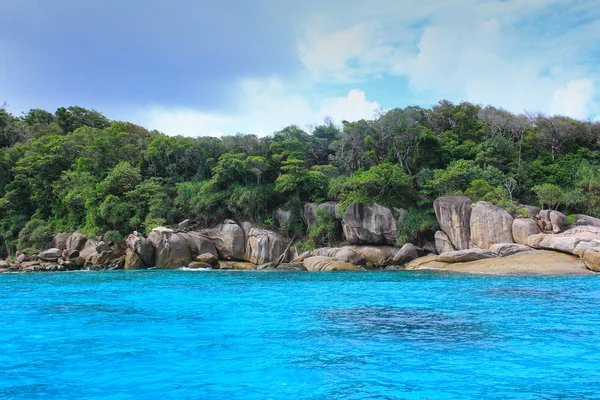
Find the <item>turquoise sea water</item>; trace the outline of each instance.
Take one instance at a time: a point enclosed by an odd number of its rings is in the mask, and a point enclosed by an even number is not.
[[[0,399],[64,399],[68,398],[145,399],[197,398],[206,399],[284,399],[495,398],[600,398],[600,279],[593,277],[490,277],[408,272],[354,273],[284,273],[152,271],[136,271],[12,274],[0,274]]]

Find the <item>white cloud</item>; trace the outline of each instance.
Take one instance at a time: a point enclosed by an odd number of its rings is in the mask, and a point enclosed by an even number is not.
[[[363,8],[356,12],[344,10],[338,21],[321,16],[312,20],[298,38],[298,50],[305,67],[317,81],[336,82],[354,81],[366,86],[371,80],[388,74],[406,77],[411,94],[434,102],[443,98],[502,106],[516,112],[531,109],[585,118],[598,110],[594,87],[600,77],[590,44],[600,42],[600,15],[594,1],[568,2],[564,0],[524,0],[502,1],[458,0],[444,2],[423,0],[411,3],[395,1],[376,0],[369,11]],[[560,30],[552,17],[560,11]]]
[[[589,79],[582,79],[569,81],[566,86],[556,90],[552,99],[551,112],[559,114],[564,114],[581,119],[587,119],[592,111],[595,90],[593,81]]]
[[[356,89],[350,90],[346,96],[332,97],[325,97],[312,101],[303,95],[288,88],[278,79],[268,79],[266,80],[248,80],[240,82],[237,105],[234,110],[228,113],[208,113],[190,108],[177,108],[151,107],[139,111],[133,116],[134,120],[150,129],[156,129],[171,135],[200,136],[217,136],[241,133],[248,133],[265,136],[293,123],[301,127],[322,123],[324,117],[331,117],[334,121],[366,119],[373,118],[375,110],[379,109],[381,104],[367,100],[364,92]]]

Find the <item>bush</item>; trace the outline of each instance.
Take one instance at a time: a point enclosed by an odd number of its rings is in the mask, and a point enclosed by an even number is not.
[[[334,217],[323,210],[317,209],[316,212],[317,218],[311,226],[308,232],[308,243],[314,248],[329,246],[336,241],[339,240],[339,231]]]
[[[33,219],[29,221],[19,233],[17,246],[19,250],[24,249],[34,250],[34,252],[38,252],[47,248],[52,243],[53,235],[53,231],[47,222],[39,219]]]
[[[408,215],[401,224],[397,227],[397,244],[402,245],[406,243],[414,243],[421,244],[423,234],[428,233],[433,234],[439,227],[436,216],[435,215],[433,209],[419,210],[413,207],[408,209]]]

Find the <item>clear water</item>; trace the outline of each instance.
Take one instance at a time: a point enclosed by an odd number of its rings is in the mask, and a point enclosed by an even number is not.
[[[600,278],[487,277],[407,272],[373,273],[273,273],[154,271],[138,271],[17,274],[0,274],[0,398],[17,399],[44,398],[169,399],[173,398],[232,399],[283,399],[493,398],[600,398]]]

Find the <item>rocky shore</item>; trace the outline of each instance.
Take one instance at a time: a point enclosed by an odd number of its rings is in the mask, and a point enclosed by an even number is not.
[[[146,237],[137,232],[130,234],[125,241],[112,241],[101,237],[87,237],[79,232],[57,234],[51,248],[37,254],[19,254],[16,259],[0,260],[0,272],[26,272],[88,270],[143,269],[151,268],[170,269],[176,268],[235,269],[266,271],[305,271],[436,270],[469,273],[545,275],[591,275],[600,271],[600,219],[577,214],[571,224],[567,224],[567,217],[558,211],[544,210],[531,206],[521,206],[515,214],[486,202],[472,203],[467,197],[439,197],[433,204],[440,230],[429,238],[421,238],[418,246],[412,243],[398,243],[397,229],[407,216],[407,210],[386,208],[380,205],[350,204],[342,214],[336,203],[305,204],[304,218],[308,226],[318,220],[323,212],[336,219],[345,240],[337,247],[318,248],[299,254],[291,241],[274,231],[254,226],[250,223],[227,220],[217,226],[206,229],[197,229],[187,220],[172,228],[157,227]],[[281,224],[289,217],[284,210],[277,210],[276,217]]]

